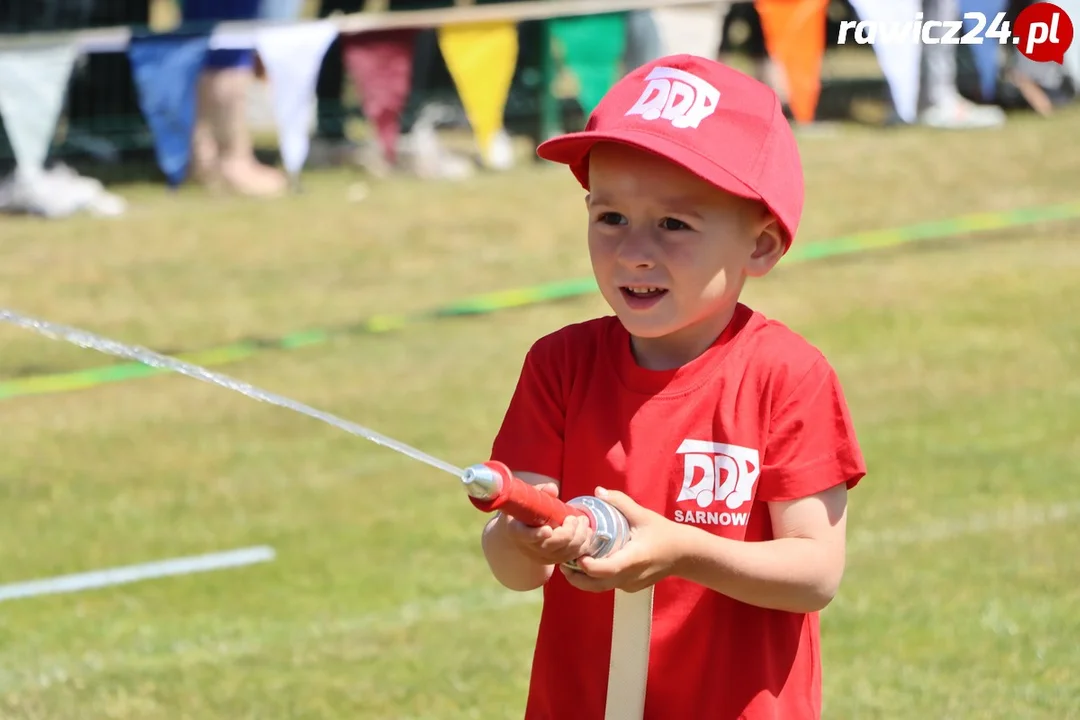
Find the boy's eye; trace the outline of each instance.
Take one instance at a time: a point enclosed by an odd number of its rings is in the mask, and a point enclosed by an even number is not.
[[[677,231],[690,229],[690,226],[679,220],[672,218],[664,218],[660,224],[661,228],[668,231]]]
[[[604,212],[599,215],[598,221],[603,224],[612,225],[616,225],[625,224],[626,218],[619,213],[613,212]]]

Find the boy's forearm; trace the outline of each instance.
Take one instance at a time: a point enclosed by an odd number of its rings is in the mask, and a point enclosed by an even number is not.
[[[493,518],[484,528],[481,542],[484,555],[495,578],[503,585],[509,589],[523,592],[533,590],[544,585],[552,574],[555,567],[539,565],[522,555],[505,536],[505,517],[500,514]]]
[[[742,542],[716,536],[697,527],[682,526],[683,534],[680,556],[674,574],[745,603],[761,607],[798,613],[819,611],[828,605],[837,591],[843,571],[843,561],[821,547],[818,541],[806,538],[782,538],[761,542]]]

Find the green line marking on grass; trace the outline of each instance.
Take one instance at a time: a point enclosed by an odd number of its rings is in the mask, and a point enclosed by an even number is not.
[[[492,292],[411,314],[386,314],[373,316],[355,324],[334,328],[302,330],[276,338],[248,338],[227,345],[177,354],[178,359],[207,367],[234,363],[271,350],[285,350],[324,344],[337,336],[384,333],[398,330],[408,325],[441,318],[490,314],[502,310],[557,301],[598,292],[594,278],[588,277]],[[1080,218],[1080,201],[1061,204],[996,212],[985,212],[897,228],[870,231],[794,246],[780,263],[786,265],[861,253],[929,240],[942,240],[988,231],[994,231],[1040,223]],[[170,371],[131,362],[74,371],[15,378],[0,382],[0,400],[35,395],[63,393],[118,382],[164,374]]]

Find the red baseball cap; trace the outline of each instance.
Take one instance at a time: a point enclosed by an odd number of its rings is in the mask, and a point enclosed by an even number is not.
[[[635,69],[617,82],[594,109],[584,130],[556,137],[540,144],[536,153],[543,159],[568,165],[580,184],[588,191],[588,157],[593,144],[603,141],[622,143],[660,156],[679,165],[717,187],[734,195],[762,201],[779,220],[788,248],[796,233],[804,204],[804,179],[797,143],[778,96],[770,87],[722,63],[686,53],[662,57]]]

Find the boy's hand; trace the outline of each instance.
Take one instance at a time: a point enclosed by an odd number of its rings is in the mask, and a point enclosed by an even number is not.
[[[583,572],[576,572],[565,567],[560,568],[570,584],[584,591],[603,592],[617,588],[629,592],[640,591],[671,575],[681,552],[680,545],[683,528],[676,523],[639,505],[623,493],[597,488],[596,495],[609,503],[625,515],[630,525],[631,539],[624,547],[603,559],[584,557],[577,561]]]
[[[575,560],[582,555],[591,538],[591,530],[587,518],[572,514],[558,528],[551,528],[546,526],[530,527],[513,518],[505,516],[507,535],[524,556],[541,565],[557,565]],[[555,483],[542,483],[535,486],[549,495],[558,497],[559,489]]]

